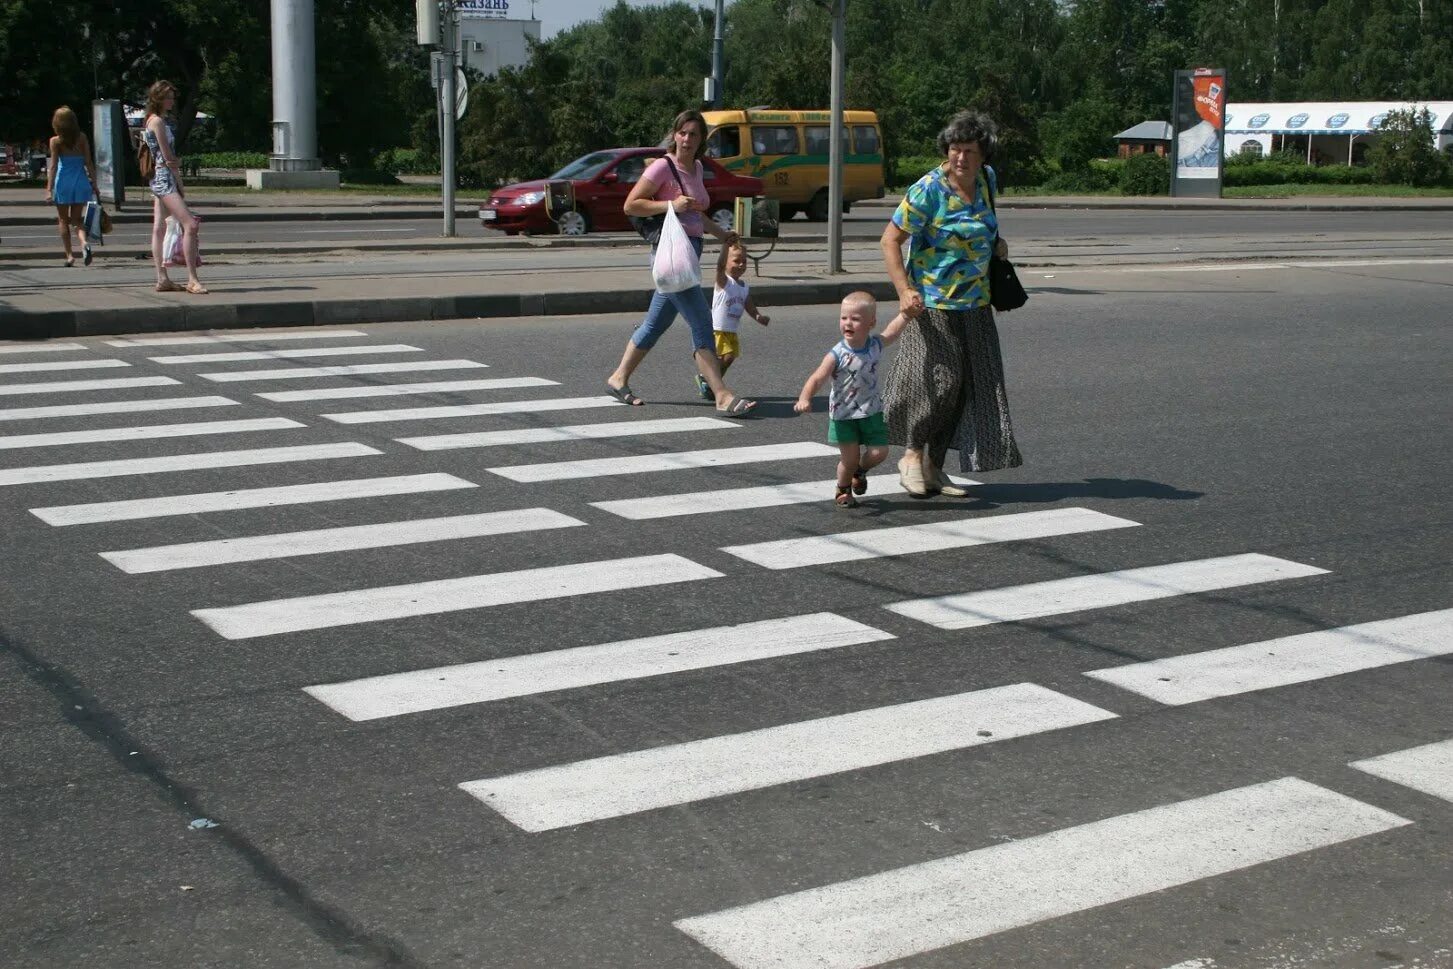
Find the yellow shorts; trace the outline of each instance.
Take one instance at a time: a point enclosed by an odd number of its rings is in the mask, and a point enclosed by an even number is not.
[[[734,332],[714,331],[716,356],[721,357],[729,355],[740,358],[740,347],[738,334]]]

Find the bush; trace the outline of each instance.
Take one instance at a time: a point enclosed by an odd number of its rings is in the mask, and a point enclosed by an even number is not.
[[[340,173],[340,178],[343,183],[358,185],[396,185],[401,184],[398,178],[392,174],[371,168],[343,168]]]
[[[201,168],[248,169],[268,168],[269,155],[261,152],[232,152],[218,152],[188,153],[186,158],[189,163],[195,161]]]
[[[1089,162],[1086,166],[1056,173],[1043,183],[1042,187],[1046,190],[1054,192],[1079,193],[1103,193],[1116,190],[1120,185],[1125,162],[1119,159],[1098,159]]]
[[[440,173],[440,166],[438,158],[420,149],[399,147],[384,150],[374,159],[374,166],[378,171],[393,174],[427,175]]]
[[[942,164],[944,160],[941,156],[926,155],[924,156],[905,156],[889,159],[889,169],[886,173],[888,185],[907,186],[915,182],[932,169]]]
[[[1154,153],[1144,153],[1131,156],[1126,162],[1120,176],[1120,190],[1122,195],[1165,195],[1169,193],[1170,181],[1170,164],[1167,158]]]
[[[1378,182],[1377,173],[1369,167],[1350,167],[1342,165],[1310,166],[1303,162],[1289,163],[1274,155],[1274,160],[1259,160],[1228,165],[1224,172],[1223,184],[1228,187],[1292,184],[1374,184]]]
[[[1378,128],[1379,138],[1368,153],[1369,164],[1381,182],[1421,187],[1436,185],[1448,180],[1450,174],[1448,161],[1435,149],[1430,112],[1425,108],[1420,111],[1410,109],[1390,111]]]

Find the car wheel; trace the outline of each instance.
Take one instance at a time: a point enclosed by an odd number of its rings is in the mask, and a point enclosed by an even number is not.
[[[586,214],[575,209],[562,214],[559,223],[560,234],[570,236],[583,236],[589,232],[589,221]]]
[[[825,222],[828,217],[828,202],[826,189],[820,189],[807,204],[806,211],[808,220],[814,222]]]
[[[732,209],[725,207],[720,207],[710,212],[709,217],[725,232],[733,231],[734,227],[734,213]]]

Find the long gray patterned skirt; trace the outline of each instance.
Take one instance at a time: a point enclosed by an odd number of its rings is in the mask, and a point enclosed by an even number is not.
[[[947,450],[957,448],[962,472],[980,472],[1021,466],[1022,458],[1013,434],[1008,407],[1001,350],[992,309],[986,306],[967,310],[928,309],[904,329],[887,377],[883,396],[891,443],[912,449],[925,448],[935,467],[944,468]]]

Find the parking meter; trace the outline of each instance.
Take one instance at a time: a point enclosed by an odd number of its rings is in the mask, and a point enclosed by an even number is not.
[[[567,213],[575,210],[575,199],[573,182],[569,180],[553,180],[546,183],[545,211],[549,218],[558,224],[563,216]]]

